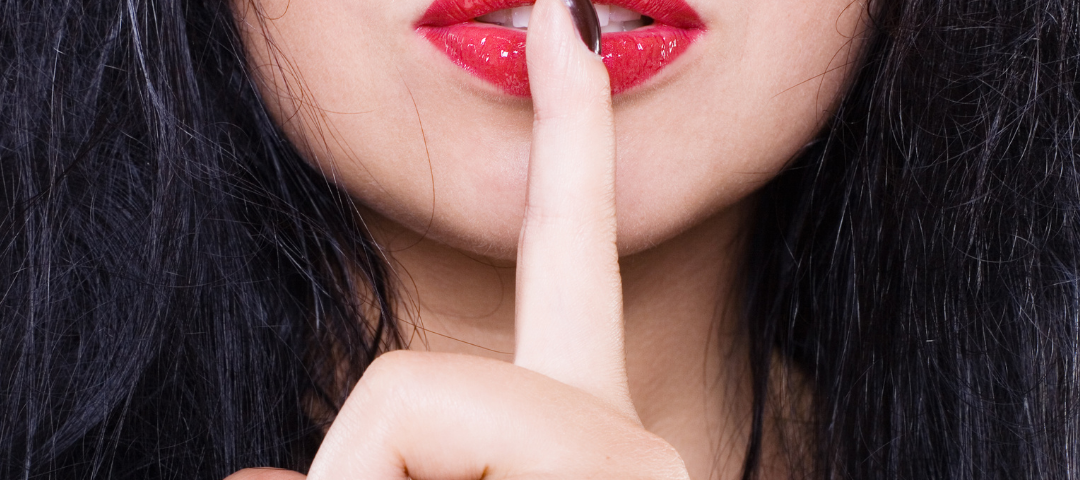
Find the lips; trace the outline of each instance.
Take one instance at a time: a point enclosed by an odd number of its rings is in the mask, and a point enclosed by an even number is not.
[[[497,17],[500,11],[530,5],[530,0],[435,0],[416,24],[417,33],[432,43],[459,67],[496,86],[508,95],[529,97],[529,87],[525,57],[526,31],[476,21],[477,17]],[[641,84],[658,73],[682,53],[704,32],[704,25],[694,10],[682,0],[599,0],[597,5],[611,5],[636,12],[652,20],[651,24],[623,32],[603,33],[601,37],[601,52],[611,80],[612,94],[618,94]],[[637,27],[642,22],[626,22],[629,27]]]

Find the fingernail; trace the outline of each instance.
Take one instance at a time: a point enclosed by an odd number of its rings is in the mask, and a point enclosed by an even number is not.
[[[600,54],[600,37],[601,35],[599,21],[595,8],[590,0],[563,0],[570,12],[576,27],[582,40],[591,51],[598,55]]]

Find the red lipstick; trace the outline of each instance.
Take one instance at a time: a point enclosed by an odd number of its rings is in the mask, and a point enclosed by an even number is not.
[[[416,31],[443,52],[458,66],[513,96],[526,97],[530,95],[525,56],[525,31],[474,21],[478,17],[501,10],[530,5],[531,0],[435,0],[416,24]],[[669,64],[704,32],[704,25],[694,10],[682,0],[600,0],[597,4],[618,6],[651,18],[653,24],[627,31],[602,34],[600,43],[603,61],[609,72],[613,95],[642,84]]]

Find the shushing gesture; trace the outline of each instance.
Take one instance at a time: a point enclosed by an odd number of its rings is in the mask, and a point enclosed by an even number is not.
[[[529,479],[688,479],[686,468],[673,447],[643,428],[629,396],[623,341],[622,289],[616,244],[615,141],[608,74],[603,64],[579,39],[568,10],[559,0],[537,0],[527,32],[527,58],[534,112],[526,212],[518,246],[516,296],[516,347],[514,364],[474,356],[404,351],[385,353],[368,368],[331,426],[309,472],[308,480],[370,479],[461,480],[514,478]],[[267,469],[247,469],[230,476],[229,480],[290,480],[304,477],[298,473]]]

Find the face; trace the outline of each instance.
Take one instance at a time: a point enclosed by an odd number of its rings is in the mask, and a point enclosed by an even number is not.
[[[381,218],[456,248],[495,258],[513,259],[523,214],[532,112],[516,75],[518,31],[456,19],[490,14],[481,20],[499,21],[500,9],[528,2],[499,0],[379,0],[236,0],[243,34],[264,97],[280,124],[312,164]],[[655,18],[654,23],[629,32],[604,34],[604,48],[613,78],[617,147],[617,198],[620,253],[629,254],[651,247],[737,204],[774,176],[821,128],[846,84],[864,29],[866,13],[862,0],[686,0],[611,0],[616,4]],[[480,38],[498,45],[485,51],[474,45]],[[479,57],[503,52],[502,60],[483,62]],[[636,58],[633,45],[644,42],[646,53]],[[640,74],[640,65],[663,65]]]

